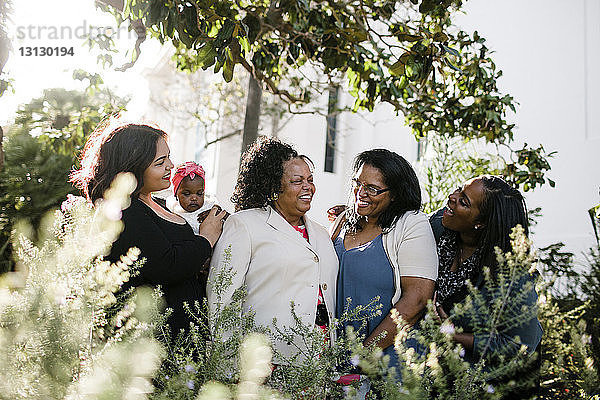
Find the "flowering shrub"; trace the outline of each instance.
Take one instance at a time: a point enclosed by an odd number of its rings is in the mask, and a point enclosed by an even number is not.
[[[245,399],[352,399],[359,391],[369,399],[501,399],[515,394],[527,399],[525,389],[538,381],[538,375],[521,373],[535,368],[536,359],[525,355],[524,349],[504,354],[483,349],[478,359],[467,361],[464,349],[451,339],[457,328],[434,317],[432,304],[417,329],[410,329],[395,315],[398,325],[395,347],[401,361],[399,370],[389,367],[389,361],[378,348],[363,346],[364,333],[350,328],[331,345],[324,345],[325,333],[313,326],[304,326],[297,317],[295,326],[256,326],[252,313],[241,314],[245,293],[243,287],[234,294],[232,302],[211,314],[203,303],[189,305],[188,310],[195,319],[189,334],[174,341],[161,340],[166,315],[160,309],[160,291],[140,289],[117,295],[120,287],[140,267],[139,251],[132,249],[113,265],[101,259],[121,230],[120,215],[134,186],[129,177],[123,175],[95,210],[82,199],[71,197],[40,232],[41,244],[36,244],[22,235],[18,238],[19,268],[15,273],[3,275],[0,282],[0,399]],[[598,371],[591,345],[593,339],[580,317],[593,306],[590,299],[568,312],[561,311],[547,285],[537,288],[542,294],[539,308],[522,309],[522,294],[515,284],[532,271],[537,262],[529,242],[518,228],[513,234],[513,251],[505,254],[498,252],[498,274],[493,278],[486,272],[486,287],[495,289],[493,299],[473,286],[464,307],[457,307],[451,318],[469,315],[475,320],[475,332],[491,334],[524,321],[539,311],[545,332],[540,393],[547,398],[572,398],[591,397],[598,389]],[[285,363],[274,367],[271,358],[283,359],[269,347],[269,340],[285,340],[297,335],[304,337],[305,350]],[[331,330],[364,315],[375,316],[379,311],[376,300],[364,307],[348,307],[341,319],[332,321]],[[422,356],[403,344],[408,337],[415,337],[427,350]],[[345,387],[336,380],[345,373],[360,373],[361,377]],[[224,271],[214,286],[222,291],[231,283],[231,277]],[[210,341],[205,341],[206,321],[213,327]]]
[[[107,250],[120,231],[119,212],[126,204],[129,192],[135,187],[130,177],[122,176],[107,194],[106,200],[95,211],[82,199],[71,198],[46,226],[41,233],[44,240],[38,247],[24,236],[19,237],[17,245],[19,260],[17,272],[3,275],[0,284],[0,399],[32,399],[127,398],[133,395],[143,399],[152,389],[151,378],[160,362],[160,346],[152,337],[152,322],[157,314],[156,302],[147,300],[150,294],[141,292],[119,304],[114,294],[123,282],[128,280],[132,268],[136,263],[140,252],[133,248],[116,265],[108,263],[98,256]]]

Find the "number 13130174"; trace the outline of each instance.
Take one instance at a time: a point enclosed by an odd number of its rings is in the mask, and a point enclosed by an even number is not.
[[[21,56],[74,56],[74,47],[39,47],[20,47],[19,50]]]

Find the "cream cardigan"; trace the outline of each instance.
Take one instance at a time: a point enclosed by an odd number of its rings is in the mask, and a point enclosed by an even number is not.
[[[392,298],[392,307],[396,304],[402,295],[401,276],[426,278],[435,281],[438,273],[438,259],[436,242],[427,216],[422,212],[408,211],[398,219],[392,228],[382,235],[383,247],[393,269],[395,294]],[[332,230],[339,225],[345,216],[345,212],[338,216],[332,226]]]

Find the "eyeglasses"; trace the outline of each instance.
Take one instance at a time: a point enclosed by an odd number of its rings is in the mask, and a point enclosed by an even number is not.
[[[358,190],[362,187],[367,195],[371,197],[374,197],[379,195],[390,190],[390,188],[378,189],[370,185],[367,185],[361,182],[357,179],[353,177],[352,182],[353,189]]]

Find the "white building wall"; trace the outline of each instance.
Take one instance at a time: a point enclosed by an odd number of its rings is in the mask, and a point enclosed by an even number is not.
[[[472,0],[465,3],[466,14],[456,20],[457,25],[468,31],[476,30],[487,39],[487,46],[495,51],[494,59],[504,75],[500,81],[500,89],[514,96],[520,105],[513,119],[516,124],[515,136],[518,142],[526,142],[532,145],[543,144],[546,150],[558,152],[551,162],[552,169],[547,176],[556,181],[556,188],[544,187],[527,194],[528,207],[542,207],[543,216],[534,230],[535,243],[539,246],[561,241],[565,242],[570,250],[577,253],[585,250],[594,243],[593,232],[587,210],[599,202],[600,172],[599,152],[600,148],[600,38],[600,0],[506,0],[492,3],[488,0]]]

